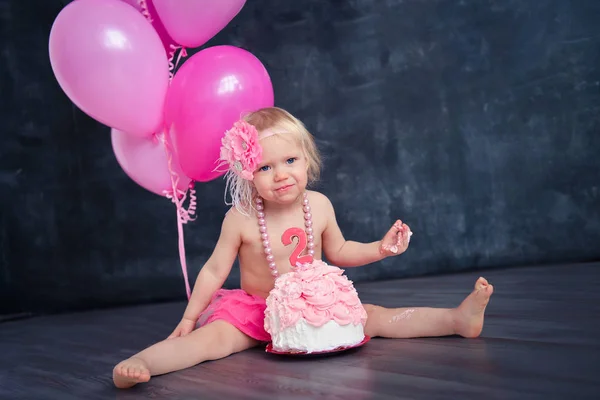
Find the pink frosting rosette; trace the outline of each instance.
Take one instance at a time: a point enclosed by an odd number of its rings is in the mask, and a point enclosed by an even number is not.
[[[272,335],[274,333],[268,315],[274,306],[280,321],[279,331],[294,325],[303,317],[310,325],[318,327],[332,320],[342,326],[350,324],[365,324],[367,316],[366,312],[351,281],[345,276],[340,268],[331,266],[320,260],[315,260],[313,263],[300,264],[292,271],[279,277],[276,281],[274,287],[269,296],[273,301],[267,301],[265,327]]]

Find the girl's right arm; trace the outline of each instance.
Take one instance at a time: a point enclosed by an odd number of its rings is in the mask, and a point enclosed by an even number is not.
[[[200,314],[208,305],[214,293],[221,288],[230,272],[238,253],[241,242],[240,220],[241,216],[235,209],[231,209],[226,215],[222,224],[221,233],[218,241],[212,254],[200,271],[197,278],[190,298],[182,319],[169,338],[177,337],[186,335],[192,331]]]

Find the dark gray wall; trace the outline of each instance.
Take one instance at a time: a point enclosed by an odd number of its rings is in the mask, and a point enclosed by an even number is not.
[[[248,49],[264,62],[273,80],[277,104],[300,117],[314,133],[325,156],[325,167],[320,188],[335,204],[340,224],[348,239],[370,241],[379,239],[396,217],[401,218],[413,227],[414,239],[408,254],[347,273],[356,281],[500,266],[600,259],[600,23],[600,3],[596,0],[486,0],[249,1],[239,16],[208,45],[231,44]],[[2,125],[0,137],[0,313],[47,312],[159,300],[185,298],[178,259],[175,209],[169,202],[138,187],[120,169],[111,150],[109,130],[75,108],[56,83],[49,64],[47,46],[51,23],[67,1],[5,1],[0,2]],[[185,228],[190,275],[194,277],[214,247],[224,212],[222,179],[198,186],[200,219]],[[239,274],[235,269],[227,285],[235,287]]]

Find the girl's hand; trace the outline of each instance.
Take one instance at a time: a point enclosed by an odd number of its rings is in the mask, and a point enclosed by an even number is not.
[[[180,337],[184,336],[188,334],[194,329],[196,321],[189,319],[188,319],[184,317],[180,322],[172,333],[167,339],[171,339],[176,337]]]
[[[406,251],[408,247],[412,233],[407,224],[403,224],[401,220],[397,220],[396,222],[386,234],[380,243],[380,253],[385,257],[399,255]]]

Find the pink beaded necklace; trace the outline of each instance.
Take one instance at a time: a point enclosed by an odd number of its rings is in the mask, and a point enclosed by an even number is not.
[[[303,207],[305,223],[305,231],[299,228],[290,228],[285,231],[282,236],[282,241],[284,245],[288,245],[292,243],[292,237],[297,236],[299,241],[297,247],[290,257],[290,262],[292,266],[296,266],[296,263],[312,263],[314,254],[314,240],[312,224],[312,216],[307,194],[305,191],[303,194]],[[270,244],[265,218],[263,199],[259,197],[255,199],[258,220],[259,230],[261,234],[262,242],[268,265],[272,275],[276,278],[279,276]],[[305,246],[308,248],[308,254],[300,257],[297,256],[304,250]]]

